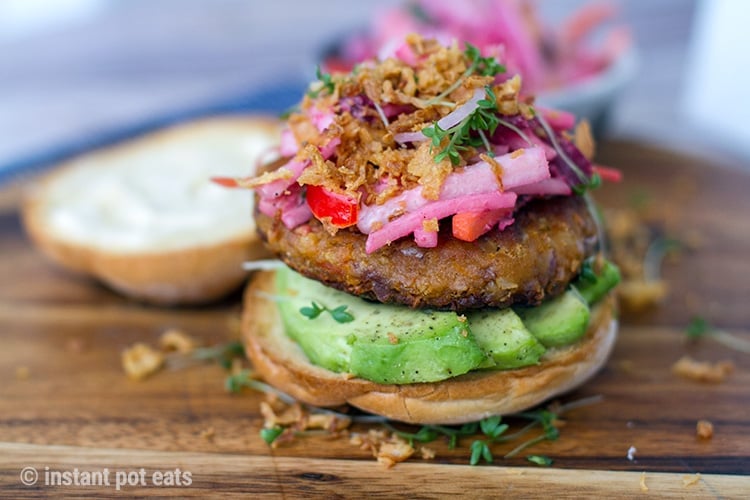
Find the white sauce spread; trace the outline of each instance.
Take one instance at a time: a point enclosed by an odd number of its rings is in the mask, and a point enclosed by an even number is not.
[[[119,151],[110,156],[100,156],[79,161],[76,167],[56,177],[47,194],[46,215],[52,231],[65,240],[120,253],[170,250],[224,241],[254,231],[252,194],[249,190],[225,188],[210,182],[212,176],[247,176],[254,173],[257,159],[278,142],[277,135],[235,127],[209,127],[190,134],[189,139],[176,141],[171,140],[151,142],[125,152]]]

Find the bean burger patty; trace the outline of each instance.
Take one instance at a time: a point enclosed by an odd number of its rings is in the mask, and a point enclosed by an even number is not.
[[[289,266],[306,276],[346,292],[383,303],[398,303],[414,307],[460,310],[517,305],[539,305],[546,297],[560,294],[580,270],[583,260],[594,253],[597,242],[596,224],[581,197],[567,196],[531,200],[515,213],[515,223],[501,232],[495,228],[472,243],[450,237],[448,228],[440,233],[440,244],[434,249],[419,248],[412,239],[401,239],[371,254],[365,252],[366,235],[350,230],[341,230],[332,235],[315,219],[293,230],[287,229],[281,221],[258,212],[255,216],[259,233],[273,251]]]

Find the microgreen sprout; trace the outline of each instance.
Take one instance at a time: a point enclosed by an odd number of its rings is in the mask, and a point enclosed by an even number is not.
[[[334,320],[339,323],[347,323],[354,320],[354,316],[346,310],[349,307],[345,305],[339,306],[333,309],[329,309],[325,306],[320,305],[313,301],[310,306],[301,307],[299,311],[301,314],[309,319],[314,319],[320,316],[321,312],[328,311]]]
[[[431,140],[431,147],[436,148],[446,143],[441,151],[433,158],[437,164],[448,157],[453,165],[458,165],[461,160],[460,152],[465,150],[469,147],[476,147],[483,146],[488,147],[489,143],[484,132],[492,136],[500,122],[497,113],[497,105],[495,93],[490,86],[485,86],[485,98],[478,101],[476,109],[457,124],[444,131],[437,123],[422,130],[423,134]]]
[[[750,354],[750,341],[736,336],[728,332],[712,326],[705,318],[698,316],[694,316],[686,328],[685,332],[689,339],[696,339],[704,337],[708,337],[713,339],[725,346],[739,352]]]
[[[283,427],[275,426],[274,427],[261,429],[260,434],[261,438],[269,445],[271,445],[284,431]]]
[[[317,66],[316,71],[316,77],[318,81],[316,84],[316,88],[308,91],[308,96],[314,98],[318,97],[324,90],[329,95],[334,93],[335,87],[335,83],[332,78],[331,74],[322,72],[320,66]]]
[[[553,459],[549,457],[542,455],[530,455],[526,457],[529,462],[542,466],[549,466],[553,464]]]
[[[210,347],[198,348],[192,352],[193,359],[204,361],[210,361],[219,363],[223,368],[228,370],[231,366],[233,359],[238,358],[244,359],[245,353],[242,343],[238,341],[232,341],[225,344]]]

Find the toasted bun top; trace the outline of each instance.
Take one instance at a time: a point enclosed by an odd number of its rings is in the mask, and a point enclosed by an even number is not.
[[[615,300],[610,296],[593,308],[589,330],[583,339],[574,345],[547,351],[539,365],[512,370],[498,371],[477,371],[440,382],[402,385],[385,385],[329,371],[311,364],[297,344],[286,336],[277,308],[268,295],[274,293],[274,272],[260,272],[253,277],[245,293],[242,329],[247,352],[256,371],[269,383],[301,401],[318,406],[333,406],[348,403],[366,411],[404,422],[424,424],[450,424],[474,421],[493,415],[509,414],[530,408],[554,396],[570,390],[587,380],[604,364],[615,342],[617,325],[614,315]]]
[[[255,234],[255,225],[252,216],[252,194],[245,190],[228,190],[210,182],[211,176],[246,176],[254,174],[257,161],[280,141],[280,125],[270,118],[238,118],[210,119],[178,126],[109,148],[81,156],[62,166],[31,190],[31,207],[50,237],[69,243],[83,245],[121,254],[172,250],[224,241],[242,234]]]

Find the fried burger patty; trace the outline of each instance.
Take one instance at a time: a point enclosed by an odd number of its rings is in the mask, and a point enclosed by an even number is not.
[[[597,240],[596,225],[581,196],[531,200],[516,213],[516,222],[501,232],[494,229],[472,243],[452,238],[449,229],[441,232],[437,248],[420,248],[411,239],[401,239],[370,254],[365,253],[366,235],[350,230],[340,230],[334,236],[327,232],[319,221],[312,219],[308,224],[289,231],[279,220],[259,213],[255,214],[258,231],[270,248],[288,265],[302,274],[336,288],[367,299],[416,307],[462,310],[486,307],[501,307],[513,305],[538,305],[545,297],[559,294],[578,273],[584,259],[595,252]]]

